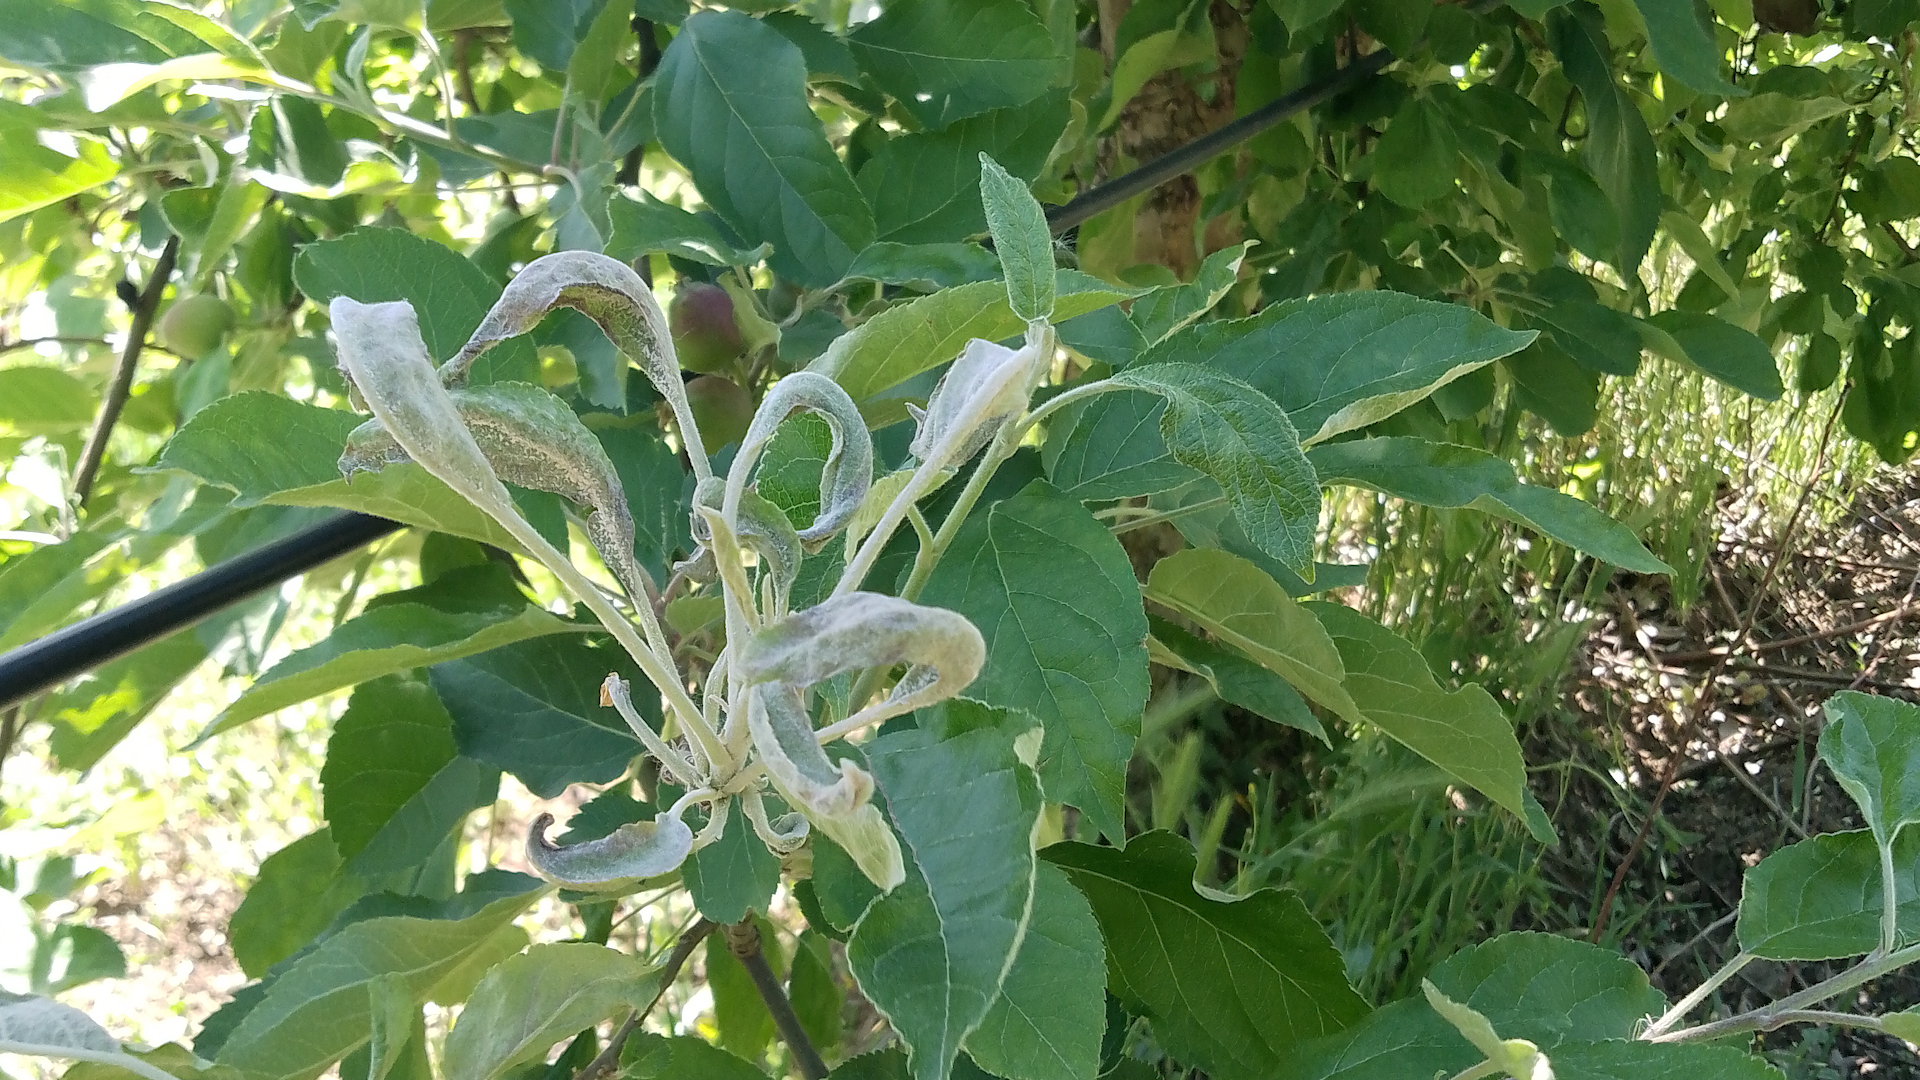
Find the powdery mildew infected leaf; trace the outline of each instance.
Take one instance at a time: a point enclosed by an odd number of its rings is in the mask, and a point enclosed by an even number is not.
[[[606,837],[566,847],[554,846],[545,835],[554,818],[549,814],[541,814],[530,826],[526,857],[547,878],[568,885],[588,888],[624,880],[654,877],[676,870],[691,853],[694,837],[688,826],[676,815],[662,812],[653,821],[624,824]]]
[[[883,890],[889,890],[905,880],[904,864],[896,837],[871,800],[874,789],[873,776],[850,760],[832,761],[821,748],[798,690],[785,685],[761,685],[751,689],[748,700],[748,727],[754,746],[776,791],[818,828],[848,852],[865,875]]]
[[[673,410],[696,474],[705,478],[709,469],[686,396],[666,318],[645,282],[624,262],[590,251],[563,251],[537,258],[517,274],[461,351],[440,368],[440,376],[448,387],[462,386],[474,361],[499,342],[529,332],[551,311],[562,306],[578,310],[593,320],[621,352],[634,361]]]
[[[958,694],[977,677],[985,661],[985,640],[971,622],[957,613],[875,593],[847,593],[765,627],[744,646],[738,662],[748,683],[776,682],[800,689],[843,673],[872,667],[889,668],[904,662],[910,666],[879,711],[865,720],[872,723]]]
[[[872,482],[873,448],[864,420],[846,392],[830,378],[802,370],[784,377],[767,392],[749,427],[727,479],[727,512],[743,496],[748,475],[782,422],[795,411],[809,411],[823,418],[832,433],[832,444],[822,470],[820,485],[820,510],[814,521],[798,534],[811,551],[844,527],[861,505]]]

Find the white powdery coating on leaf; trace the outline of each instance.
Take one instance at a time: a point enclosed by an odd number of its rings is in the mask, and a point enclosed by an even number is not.
[[[655,877],[670,872],[682,865],[692,850],[694,838],[690,828],[677,816],[663,811],[651,822],[626,823],[604,838],[565,847],[554,846],[544,835],[553,818],[547,814],[539,815],[530,828],[527,847],[528,861],[546,877],[564,884],[589,887],[630,879]]]
[[[1025,405],[1044,357],[1033,342],[1016,350],[982,339],[972,339],[936,386],[909,450],[917,458],[938,468],[957,465],[971,457],[992,436],[991,421],[1014,413]]]

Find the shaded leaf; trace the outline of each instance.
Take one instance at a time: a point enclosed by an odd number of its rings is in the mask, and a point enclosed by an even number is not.
[[[1098,924],[1087,901],[1058,867],[1044,863],[1037,866],[1031,915],[1018,952],[995,1001],[965,1043],[966,1054],[992,1075],[1010,1080],[1090,1080],[1098,1071],[1105,1014],[1106,959]]]
[[[473,1080],[493,1080],[525,1062],[543,1062],[553,1044],[602,1021],[624,1008],[640,1008],[650,1001],[660,981],[655,971],[640,959],[600,944],[563,942],[537,945],[490,970],[479,982],[447,1038],[441,1064],[448,1075]]]
[[[498,773],[457,753],[451,719],[431,690],[423,684],[390,675],[357,685],[345,713],[334,727],[321,776],[329,832],[348,871],[364,877],[403,871],[425,863],[472,809],[492,803],[496,793]]]
[[[739,12],[702,12],[687,19],[660,61],[652,91],[656,132],[667,151],[686,166],[708,204],[750,243],[773,243],[770,263],[780,275],[808,285],[825,286],[837,281],[874,236],[873,214],[827,141],[822,126],[806,104],[806,64],[801,50],[773,29]]]
[[[1880,944],[1884,898],[1878,850],[1870,830],[1822,834],[1775,851],[1744,873],[1737,931],[1742,950],[1769,960],[1821,960],[1863,955]],[[1900,919],[1898,945],[1906,945],[1920,935],[1920,833],[1902,833],[1893,845]]]
[[[1543,812],[1526,789],[1526,771],[1511,721],[1484,687],[1470,683],[1452,691],[1442,689],[1421,654],[1410,642],[1363,615],[1343,605],[1311,600],[1302,606],[1317,617],[1339,649],[1346,672],[1344,687],[1366,719],[1397,740],[1525,821],[1538,840],[1551,843],[1553,834]]]
[[[938,130],[955,121],[994,109],[1023,104],[1051,88],[1067,60],[1056,54],[1050,35],[1028,5],[1017,0],[910,0],[888,6],[879,17],[859,26],[847,39],[859,66],[927,130]]]
[[[463,919],[382,916],[355,923],[329,938],[276,978],[225,1040],[214,1059],[248,1073],[291,1080],[307,1080],[367,1041],[372,1017],[367,985],[384,976],[398,976],[416,1005],[432,998],[442,981],[458,975],[466,961],[500,948],[499,936],[512,935],[516,953],[527,941],[524,932],[510,926],[513,919],[549,891],[543,886],[494,899]]]
[[[1153,1016],[1155,1037],[1172,1055],[1225,1080],[1270,1077],[1278,1073],[1303,1041],[1345,1028],[1366,1013],[1364,1002],[1348,987],[1340,955],[1295,893],[1265,888],[1240,898],[1195,887],[1193,849],[1182,839],[1161,831],[1132,837],[1125,850],[1065,842],[1044,849],[1044,858],[1063,869],[1090,903],[1108,945],[1109,988],[1135,1014]]]
[[[904,883],[869,906],[847,944],[848,963],[861,988],[911,1049],[912,1074],[921,1080],[945,1080],[965,1038],[987,1014],[1027,930],[1036,872],[1031,835],[1042,806],[1040,787],[1017,748],[1033,717],[958,700],[942,707],[951,728],[946,738],[927,730],[902,731],[880,737],[866,746],[868,760],[894,823],[913,859]]]
[[[987,644],[988,662],[967,694],[988,703],[1031,711],[1046,728],[1038,772],[1049,799],[1078,805],[1106,835],[1120,837],[1125,766],[1135,741],[1147,691],[1146,622],[1131,567],[1116,538],[1083,507],[1037,481],[1016,496],[974,511],[927,582],[921,601],[958,612],[979,628]]]
[[[590,644],[576,636],[553,636],[526,640],[434,665],[427,672],[432,685],[452,719],[452,736],[463,755],[515,775],[540,798],[554,798],[571,783],[605,784],[621,776],[642,747],[613,709],[601,706],[599,687],[611,671],[633,680],[632,663],[618,649]],[[643,695],[636,703],[651,724],[659,726],[659,707],[656,695]]]
[[[1648,552],[1631,531],[1584,501],[1553,490],[1521,484],[1507,461],[1476,449],[1406,437],[1356,439],[1313,447],[1307,456],[1323,483],[1351,483],[1414,502],[1439,507],[1469,507],[1516,522],[1576,549],[1637,573],[1671,573],[1671,568]]]

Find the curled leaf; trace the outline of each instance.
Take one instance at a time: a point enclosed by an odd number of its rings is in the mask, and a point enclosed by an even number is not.
[[[904,864],[896,836],[871,801],[874,788],[872,776],[850,760],[831,761],[819,744],[798,689],[783,685],[760,685],[750,691],[748,702],[749,733],[775,790],[807,819],[847,851],[868,878],[885,891],[904,881]]]
[[[992,422],[1022,409],[1046,358],[1038,342],[1032,341],[1016,351],[983,339],[972,339],[931,394],[926,410],[916,417],[920,425],[909,450],[916,458],[937,468],[956,467],[977,453],[996,433]]]
[[[363,304],[343,296],[331,301],[330,313],[341,365],[377,418],[407,456],[469,500],[505,524],[509,518],[524,525],[507,492],[460,415],[459,410],[435,372],[424,343],[413,307],[405,301]]]
[[[732,529],[736,542],[741,546],[756,553],[773,587],[777,610],[784,610],[804,554],[802,539],[782,510],[755,492],[747,491],[741,495]],[[701,548],[688,560],[690,577],[705,581],[713,576],[710,570],[702,577],[695,570],[705,569],[712,556],[712,530],[703,511],[720,511],[725,484],[716,477],[697,484],[691,524],[692,535]]]
[[[456,409],[498,477],[508,483],[556,494],[592,511],[585,522],[589,538],[631,596],[645,595],[649,582],[633,557],[634,527],[618,474],[601,445],[571,409],[542,387],[519,383],[499,383],[450,391]],[[339,463],[342,473],[350,478],[355,471],[373,470],[407,459],[406,453],[376,419],[352,431]]]
[[[986,660],[985,640],[969,620],[958,613],[876,593],[850,592],[766,626],[747,642],[737,661],[748,684],[777,683],[800,689],[850,671],[908,663],[908,670],[882,704],[859,715],[867,724],[954,696],[974,680]]]
[[[782,814],[778,819],[768,820],[763,799],[759,792],[750,792],[741,798],[746,816],[758,836],[767,847],[776,854],[785,855],[799,849],[806,841],[810,833],[810,826],[804,815],[797,813]]]
[[[463,385],[474,361],[497,343],[528,332],[555,308],[565,307],[580,311],[594,321],[621,352],[638,364],[658,393],[669,402],[682,429],[697,474],[706,476],[708,469],[681,377],[666,318],[647,284],[626,263],[592,251],[561,251],[535,259],[516,275],[464,347],[439,370],[446,386]]]
[[[555,846],[545,835],[553,820],[552,815],[543,813],[531,824],[527,847],[527,859],[543,876],[565,885],[587,888],[628,880],[656,877],[677,869],[691,853],[694,838],[690,829],[675,815],[663,812],[651,822],[625,823],[606,837],[566,847]]]
[[[871,437],[856,406],[846,392],[828,377],[803,370],[784,377],[770,389],[753,418],[728,476],[728,499],[737,499],[744,492],[747,477],[768,441],[772,439],[780,424],[795,411],[810,411],[821,417],[830,428],[832,441],[820,481],[820,510],[814,521],[798,534],[811,551],[844,527],[861,504],[872,481],[873,455]]]

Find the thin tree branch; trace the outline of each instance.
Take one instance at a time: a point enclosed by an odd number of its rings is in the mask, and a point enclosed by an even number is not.
[[[749,915],[747,919],[723,929],[729,948],[745,967],[767,1007],[783,1039],[787,1044],[806,1080],[824,1080],[828,1073],[827,1066],[802,1026],[789,999],[767,961],[753,916]]]
[[[658,1004],[696,948],[719,925],[702,917],[682,935],[662,967],[659,990],[645,1008],[634,1010],[609,1039],[607,1046],[586,1066],[575,1075],[574,1080],[599,1080],[616,1072],[625,1043],[650,1011]]]
[[[80,506],[84,507],[103,459],[108,439],[129,396],[137,365],[161,298],[171,276],[180,244],[179,236],[170,236],[132,313],[132,321],[121,358],[102,401],[74,474],[73,491]]]

